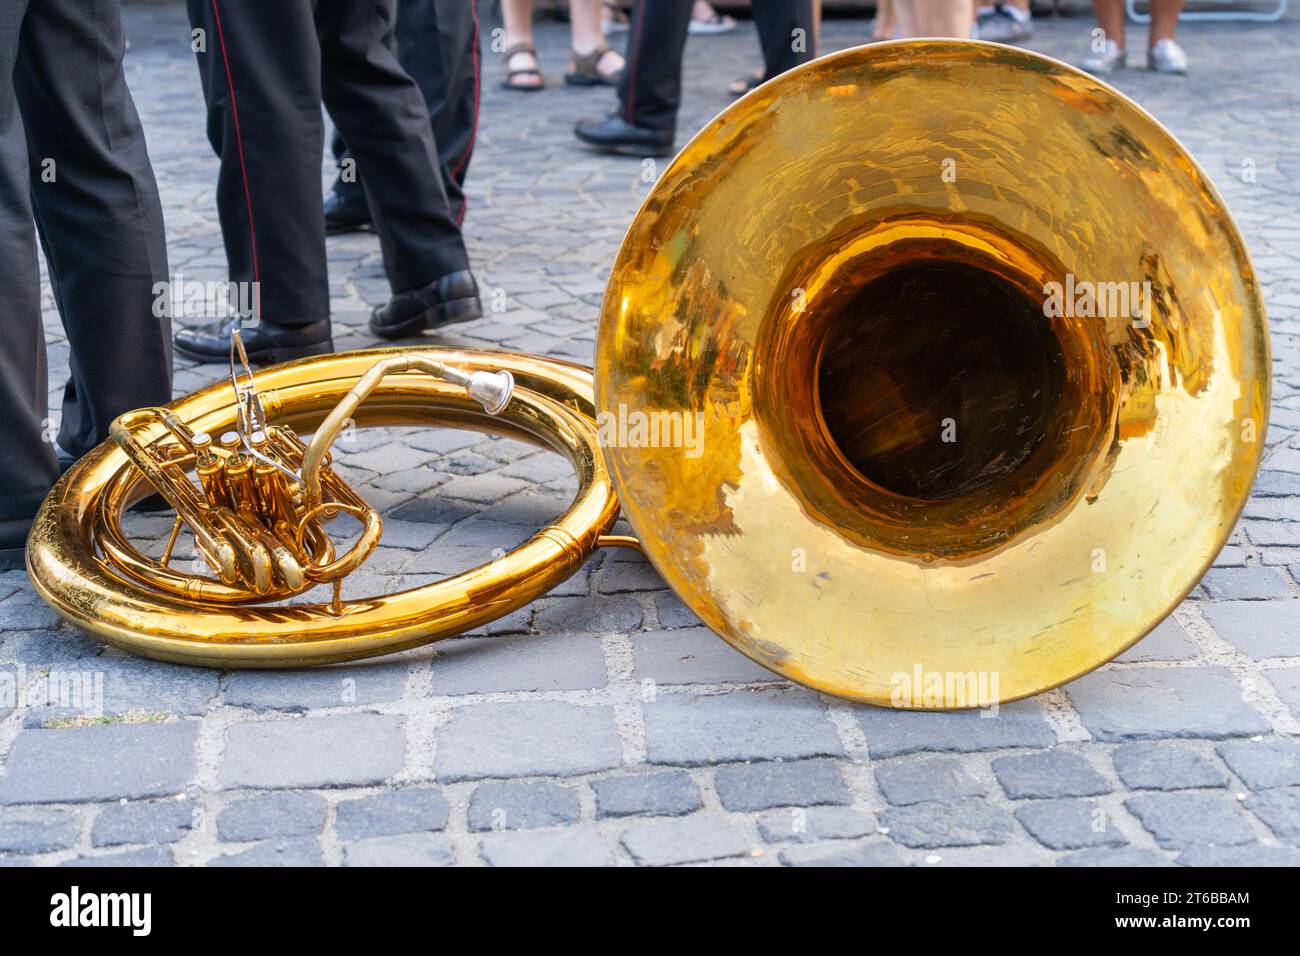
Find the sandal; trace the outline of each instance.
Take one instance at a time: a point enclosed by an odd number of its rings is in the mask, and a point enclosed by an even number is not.
[[[539,68],[535,46],[527,42],[520,42],[507,47],[501,54],[503,68],[505,75],[501,83],[503,89],[521,92],[536,92],[545,88],[545,80]],[[533,66],[512,68],[510,64],[515,56],[526,54],[532,57]],[[536,84],[517,82],[520,77],[536,77]]]
[[[623,68],[607,73],[602,73],[599,68],[600,61],[608,54],[616,52],[607,44],[602,43],[586,54],[580,54],[575,51],[571,51],[573,67],[565,76],[565,82],[570,85],[579,86],[618,86],[623,73]]]
[[[745,95],[760,86],[765,82],[763,74],[759,73],[754,73],[749,76],[740,78],[732,82],[728,88],[728,93],[732,96],[737,98]]]

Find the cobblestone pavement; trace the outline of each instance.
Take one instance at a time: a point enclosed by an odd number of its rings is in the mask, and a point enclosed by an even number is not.
[[[468,638],[364,665],[294,673],[222,673],[163,665],[118,655],[57,621],[18,571],[0,577],[0,670],[38,682],[85,671],[102,677],[105,717],[96,722],[44,707],[0,708],[0,862],[7,864],[487,863],[1042,864],[1300,863],[1300,828],[1300,298],[1300,21],[1273,26],[1189,25],[1183,33],[1195,72],[1183,80],[1127,71],[1118,84],[1174,129],[1218,183],[1250,244],[1270,308],[1276,369],[1269,455],[1240,528],[1194,595],[1158,630],[1114,664],[1061,689],[1002,709],[999,716],[903,713],[851,706],[778,681],[704,630],[635,554],[607,553],[543,601]],[[479,276],[510,308],[435,341],[533,351],[590,362],[601,287],[622,232],[645,190],[640,163],[586,155],[570,141],[571,122],[608,106],[609,93],[560,87],[529,98],[500,91],[489,60],[479,149],[471,169],[468,232]],[[470,566],[522,540],[561,510],[571,486],[565,462],[515,443],[429,430],[361,433],[340,456],[341,467],[386,514],[385,538],[358,588],[388,589]],[[145,121],[165,203],[173,272],[219,280],[224,264],[213,208],[214,163],[204,139],[197,76],[178,9],[129,8],[129,74]],[[363,313],[388,294],[373,236],[330,240],[338,346],[369,346]],[[757,47],[748,28],[733,36],[691,40],[684,127],[698,125],[725,104],[724,83],[750,69]],[[1068,59],[1082,50],[1091,19],[1043,20],[1032,46]],[[552,24],[540,32],[543,65],[555,81],[563,67],[564,31]],[[827,47],[845,47],[866,36],[865,20],[828,23]],[[68,351],[50,311],[52,386],[61,385]],[[210,382],[218,370],[178,366],[178,393]],[[136,518],[135,532],[158,541],[167,517]]]

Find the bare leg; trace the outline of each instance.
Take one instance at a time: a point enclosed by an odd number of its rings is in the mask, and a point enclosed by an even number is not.
[[[969,38],[974,20],[974,8],[970,0],[895,0],[901,37],[938,37]]]
[[[1174,39],[1176,26],[1178,17],[1185,5],[1185,0],[1152,0],[1149,46],[1153,47],[1161,39]]]
[[[606,42],[601,29],[601,0],[571,0],[570,8],[571,44],[573,51],[580,55],[588,54]],[[623,68],[624,62],[622,55],[611,49],[601,57],[596,66],[601,75],[611,76]]]
[[[503,41],[505,50],[520,44],[533,45],[532,15],[533,9],[533,0],[501,0],[504,35]],[[534,54],[522,51],[510,55],[506,64],[507,69],[538,69],[539,65]],[[510,81],[514,87],[540,87],[544,82],[540,74],[519,74]]]
[[[894,0],[878,0],[872,35],[873,39],[882,40],[892,39],[896,28],[896,17]]]
[[[1099,25],[1104,32],[1105,39],[1113,40],[1121,49],[1125,48],[1125,23],[1124,0],[1093,0],[1094,9]]]

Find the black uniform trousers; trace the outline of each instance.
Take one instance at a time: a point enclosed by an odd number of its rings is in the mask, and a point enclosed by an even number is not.
[[[38,230],[56,303],[68,338],[71,378],[65,390],[57,442],[76,457],[107,438],[110,421],[124,411],[171,400],[170,322],[167,316],[167,263],[162,212],[142,130],[121,67],[124,45],[118,0],[2,0],[0,14],[0,335],[0,521],[21,521],[31,517],[59,474],[48,421],[48,385],[36,240]]]
[[[619,88],[620,114],[625,121],[640,127],[673,131],[681,98],[681,71],[693,0],[635,0],[631,14],[625,72]],[[764,79],[769,79],[815,57],[812,0],[753,0],[752,11],[764,57]]]
[[[329,296],[320,177],[324,130],[322,100],[355,154],[380,239],[386,273],[393,291],[406,291],[468,267],[468,256],[442,184],[428,114],[418,88],[400,66],[391,47],[396,0],[186,0],[192,24],[205,43],[197,55],[208,112],[208,136],[220,160],[217,200],[231,281],[260,283],[260,320],[277,326],[306,324],[329,316]]]
[[[451,212],[459,224],[464,218],[467,203],[462,189],[476,138],[481,76],[480,33],[476,0],[398,0],[395,38],[398,61],[419,86],[426,105]],[[341,172],[332,188],[344,201],[363,199],[360,177],[345,179]],[[351,155],[337,127],[332,145],[335,156],[341,163]]]

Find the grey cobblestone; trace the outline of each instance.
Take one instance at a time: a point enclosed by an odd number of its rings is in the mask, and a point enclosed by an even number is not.
[[[1197,653],[1196,647],[1187,633],[1175,619],[1168,618],[1134,646],[1119,656],[1118,660],[1126,662],[1187,660],[1196,657]]]
[[[459,695],[525,691],[549,691],[595,689],[605,686],[606,677],[603,653],[598,637],[561,633],[521,637],[472,638],[441,642],[437,647],[430,691],[436,695]]]
[[[561,785],[543,781],[512,783],[484,783],[476,787],[470,801],[468,812],[468,826],[471,831],[529,829],[558,826],[577,822],[580,815],[578,799],[574,791]]]
[[[212,860],[209,865],[216,866],[295,867],[321,865],[322,855],[318,841],[310,838],[300,838],[265,842],[241,851],[221,855]]]
[[[651,680],[662,685],[737,682],[771,682],[774,676],[771,672],[751,661],[704,627],[692,627],[638,636],[634,642],[635,665],[634,676],[638,681]]]
[[[1134,743],[1117,748],[1111,755],[1117,774],[1126,786],[1133,789],[1168,790],[1223,787],[1227,785],[1226,775],[1207,758],[1185,746],[1166,743]]]
[[[276,838],[314,836],[320,833],[324,826],[327,809],[326,801],[317,794],[302,792],[276,792],[260,794],[236,800],[220,812],[217,818],[218,838],[224,842],[246,842]]]
[[[400,698],[404,690],[409,667],[405,662],[384,661],[339,667],[327,667],[301,671],[292,682],[284,681],[282,672],[263,670],[234,671],[227,680],[224,697],[227,704],[261,710],[299,711],[342,706],[378,704]]]
[[[29,630],[9,632],[0,646],[0,659],[7,659],[27,665],[38,665],[62,664],[94,657],[102,652],[102,647],[90,637],[68,627],[43,630]],[[4,622],[6,616],[0,613],[0,622]]]
[[[950,758],[936,758],[925,760],[905,760],[879,764],[876,769],[876,779],[881,791],[889,803],[900,806],[927,801],[940,801],[987,794],[985,788],[966,771],[958,760]]]
[[[236,724],[228,731],[225,757],[219,773],[219,782],[227,788],[309,788],[349,785],[369,785],[383,782],[400,770],[404,759],[404,721],[400,717],[369,714],[356,714],[257,721]]]
[[[830,804],[849,804],[852,797],[840,771],[833,762],[825,760],[806,760],[790,762],[769,762],[718,767],[715,773],[715,789],[724,808],[734,811],[762,810],[779,806],[803,807]]]
[[[0,812],[0,853],[10,852],[24,854],[34,854],[69,848],[75,844],[80,834],[81,822],[80,815],[70,811],[39,808],[2,808]]]
[[[90,867],[161,867],[173,865],[175,861],[171,851],[161,846],[129,849],[102,854],[82,856],[59,864],[60,866],[81,868]]]
[[[347,866],[368,867],[405,867],[448,866],[454,862],[454,855],[450,841],[443,833],[417,833],[405,836],[375,837],[347,845],[344,850],[344,859]]]
[[[1204,737],[1217,739],[1265,734],[1272,730],[1268,722],[1242,698],[1241,687],[1228,671],[1217,667],[1179,668],[1129,668],[1094,672],[1066,686],[1066,692],[1079,714],[1083,724],[1098,740],[1115,742],[1163,737]]]
[[[1285,599],[1291,597],[1291,589],[1286,580],[1286,576],[1277,568],[1257,566],[1240,568],[1212,568],[1201,582],[1213,600],[1254,600]]]
[[[575,867],[601,867],[614,865],[614,856],[594,827],[580,826],[565,830],[491,834],[483,838],[480,851],[482,858],[492,866],[505,867],[562,866]]]
[[[619,817],[637,815],[678,816],[693,812],[702,806],[699,789],[687,773],[679,771],[653,773],[611,777],[593,781],[591,786],[595,792],[598,818]]]
[[[991,767],[1007,795],[1012,799],[1078,797],[1093,796],[1110,792],[1112,786],[1086,759],[1077,754],[1058,751],[1049,751],[1040,753],[1008,756],[995,759]]]
[[[1177,864],[1194,867],[1300,867],[1300,851],[1285,847],[1257,845],[1245,846],[1209,846],[1202,845],[1189,848],[1177,857]]]
[[[631,597],[571,597],[561,599],[538,611],[535,624],[539,630],[551,632],[584,632],[599,633],[632,631],[641,627],[644,619],[644,613],[639,603]]]
[[[1283,669],[1269,669],[1262,671],[1263,675],[1276,690],[1280,700],[1290,711],[1293,716],[1300,723],[1300,668],[1292,668]]]
[[[626,592],[658,591],[663,589],[664,582],[652,565],[644,558],[633,552],[614,552],[605,561],[599,578],[598,589],[601,594],[611,595]]]
[[[996,716],[976,711],[952,712],[915,712],[870,708],[859,709],[856,715],[866,736],[872,758],[881,759],[926,751],[969,752],[1016,747],[1044,747],[1055,743],[1056,737],[1037,704],[1030,701],[1001,706]]]
[[[1170,867],[1176,864],[1155,850],[1127,847],[1119,849],[1092,848],[1069,854],[1058,859],[1058,865],[1068,867]]]
[[[1300,656],[1300,603],[1289,609],[1291,613],[1279,613],[1279,606],[1271,602],[1250,601],[1228,601],[1207,604],[1202,612],[1218,634],[1243,652],[1256,657]]]
[[[836,806],[811,806],[769,811],[758,817],[759,832],[767,843],[797,842],[802,843],[830,840],[854,839],[876,832],[875,818],[850,807]]]
[[[412,787],[355,799],[342,801],[337,805],[335,827],[341,839],[352,840],[444,829],[451,809],[440,790],[428,787]]]
[[[1046,800],[1027,803],[1014,810],[1016,818],[1034,838],[1052,850],[1072,850],[1100,846],[1119,847],[1129,842],[1113,823],[1105,811],[1093,801],[1079,800]]]
[[[1253,842],[1255,836],[1248,822],[1233,800],[1224,795],[1195,793],[1141,795],[1129,798],[1125,804],[1163,848],[1182,849],[1196,844],[1229,845]]]
[[[56,730],[22,730],[13,742],[6,760],[4,777],[0,779],[0,803],[88,802],[172,795],[184,789],[193,776],[198,725],[197,721],[180,721],[171,723],[107,724]]]
[[[678,598],[671,591],[662,591],[655,595],[654,601],[660,625],[663,629],[672,629],[698,626],[700,622],[697,616]]]
[[[891,839],[908,847],[925,848],[974,846],[984,844],[1004,844],[1014,832],[1014,822],[1007,812],[984,799],[971,797],[950,801],[934,801],[887,809],[880,814],[880,824],[886,828]]]
[[[689,766],[741,760],[838,756],[844,749],[827,716],[826,706],[817,696],[800,689],[786,687],[755,692],[746,691],[707,696],[661,694],[643,706],[648,762]]]
[[[139,713],[191,716],[201,715],[218,693],[218,673],[211,670],[173,666],[136,658],[99,658],[55,665],[48,673],[48,680],[55,685],[81,689],[81,701],[73,707],[45,707],[32,710],[26,722],[30,726],[40,726],[56,720],[90,716],[91,699],[102,697],[100,713],[92,716],[116,716]]]
[[[1300,130],[1285,107],[1299,90],[1300,20],[1293,14],[1277,25],[1179,24],[1194,70],[1186,80],[1129,69],[1111,78],[1187,142],[1236,214],[1257,269],[1272,326],[1275,381],[1264,465],[1240,526],[1189,601],[1111,666],[1040,698],[1001,707],[997,715],[900,713],[829,701],[766,672],[712,636],[637,554],[604,551],[547,597],[454,641],[370,663],[266,674],[199,671],[131,659],[60,623],[20,571],[0,573],[0,683],[16,671],[100,674],[105,715],[17,705],[0,697],[0,817],[52,820],[50,849],[0,850],[0,865],[482,864],[947,865],[1295,865],[1294,751],[1300,722],[1300,235],[1292,222],[1300,191]],[[602,287],[627,223],[646,192],[639,163],[596,157],[573,146],[571,123],[609,108],[611,91],[560,89],[521,98],[484,83],[481,136],[468,183],[470,256],[485,293],[503,295],[508,310],[429,336],[429,345],[524,349],[590,364]],[[385,516],[384,540],[344,594],[377,594],[421,585],[481,564],[523,540],[566,507],[576,486],[568,460],[522,443],[449,428],[357,428],[337,450],[336,465]],[[226,278],[214,196],[216,165],[206,140],[184,9],[174,3],[127,7],[128,73],[148,134],[165,207],[171,268],[203,281]],[[374,235],[329,238],[335,343],[344,348],[374,346],[366,314],[389,293]],[[747,23],[730,36],[694,39],[688,44],[683,136],[728,102],[724,86],[754,64],[754,31]],[[559,792],[573,794],[556,827],[482,833],[469,829],[476,790]],[[1032,47],[1067,59],[1082,53],[1091,19],[1039,17]],[[45,296],[52,408],[59,408],[69,349],[47,285]],[[128,534],[158,554],[171,524],[166,515],[127,515]],[[834,50],[866,38],[867,20],[827,19],[824,44]],[[542,60],[559,68],[570,38],[563,24],[538,24]],[[178,395],[221,378],[223,369],[176,361]],[[1132,845],[1063,849],[1095,839],[1096,813]],[[1258,161],[1258,182],[1241,181],[1242,152]],[[1095,800],[1059,796],[1097,789]],[[845,803],[808,805],[828,793]],[[1241,59],[1264,43],[1270,55]]]
[[[530,701],[517,703],[485,704],[458,709],[448,724],[439,731],[433,770],[440,780],[454,780],[542,775],[567,776],[608,769],[620,764],[622,756],[611,708],[602,706],[584,707],[554,701]]]
[[[803,846],[792,846],[781,850],[779,858],[783,865],[795,867],[809,866],[814,867],[888,867],[904,865],[897,852],[891,844],[883,840],[852,843],[837,842]]]
[[[195,820],[195,806],[190,800],[167,800],[126,802],[105,807],[97,815],[92,826],[91,843],[95,848],[127,844],[170,844],[182,839],[193,827]]]
[[[1300,840],[1300,785],[1266,791],[1252,796],[1245,802],[1245,806],[1265,823],[1278,838],[1294,844]]]
[[[1286,786],[1300,786],[1300,741],[1292,739],[1234,741],[1220,745],[1217,749],[1220,756],[1232,771],[1252,790]]]
[[[622,833],[622,844],[636,862],[651,865],[666,865],[692,863],[744,855],[751,851],[751,847],[725,820],[707,813],[700,813],[688,817],[638,822],[631,825]]]

